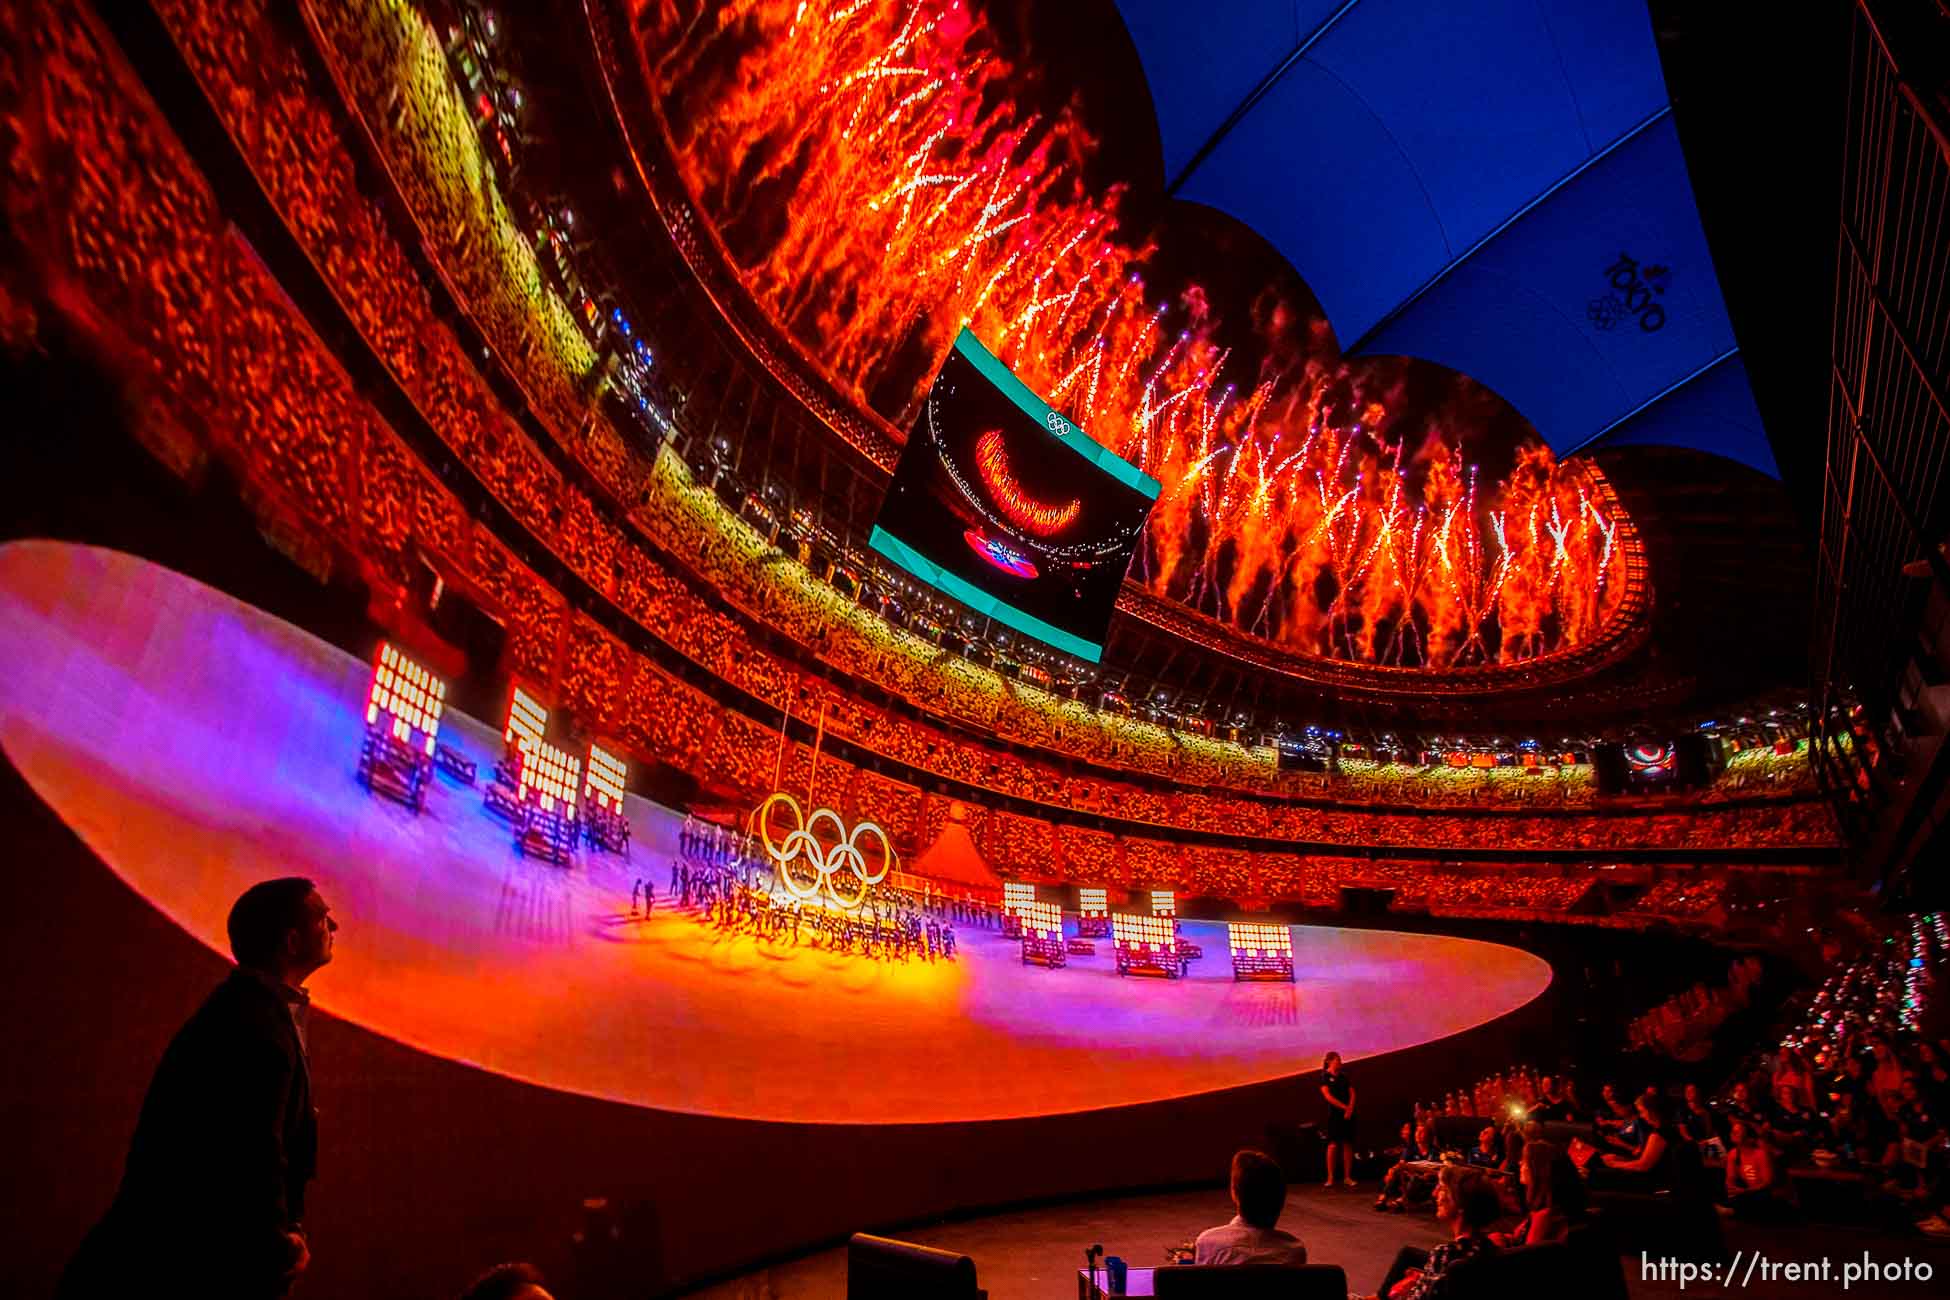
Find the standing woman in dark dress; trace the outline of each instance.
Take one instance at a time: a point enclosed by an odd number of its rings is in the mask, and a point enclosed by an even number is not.
[[[1338,1052],[1328,1052],[1324,1060],[1325,1075],[1320,1091],[1327,1104],[1326,1137],[1326,1187],[1331,1189],[1335,1184],[1336,1153],[1339,1152],[1343,1184],[1350,1188],[1356,1185],[1351,1172],[1352,1152],[1355,1133],[1355,1088],[1342,1069],[1342,1058]]]

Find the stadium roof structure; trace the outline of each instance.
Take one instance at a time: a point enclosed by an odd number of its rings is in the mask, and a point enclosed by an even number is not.
[[[1156,114],[1168,187],[1173,196],[1221,210],[1248,225],[1286,257],[1316,296],[1347,354],[1416,356],[1467,374],[1509,400],[1559,456],[1594,447],[1650,443],[1699,449],[1777,475],[1695,202],[1644,0],[1219,0],[1115,0],[1140,58]]]

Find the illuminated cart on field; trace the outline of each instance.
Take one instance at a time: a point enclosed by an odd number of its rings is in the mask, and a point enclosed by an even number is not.
[[[1003,886],[1003,899],[1001,919],[1001,934],[1008,938],[1020,938],[1023,932],[1022,911],[1035,903],[1035,885],[1018,882],[1005,882]]]
[[[1293,944],[1291,931],[1285,923],[1235,922],[1228,925],[1228,937],[1235,980],[1294,980]]]
[[[1150,894],[1152,916],[1169,920],[1173,925],[1177,955],[1182,963],[1203,958],[1202,946],[1185,938],[1177,923],[1175,892],[1168,890],[1152,890]]]
[[[1108,891],[1103,888],[1084,887],[1078,890],[1079,918],[1078,931],[1079,937],[1095,938],[1108,936],[1110,929]]]
[[[517,823],[523,820],[520,774],[525,746],[541,744],[545,734],[548,710],[519,685],[512,690],[504,733],[504,754],[494,767],[494,778],[485,792],[484,805],[494,813]]]
[[[1118,913],[1110,917],[1117,969],[1120,976],[1135,974],[1178,979],[1186,973],[1185,962],[1179,951],[1174,917],[1140,916]]]
[[[583,805],[583,823],[585,838],[590,844],[614,853],[627,853],[630,840],[630,826],[624,814],[624,795],[626,787],[627,768],[623,759],[593,744],[589,753]]]
[[[518,852],[563,865],[569,861],[580,834],[577,799],[582,783],[581,765],[575,757],[545,742],[523,742],[519,752],[517,796],[521,812],[515,843]]]
[[[477,765],[456,747],[440,743],[435,749],[434,762],[436,767],[463,784],[473,787],[477,780]]]
[[[430,671],[385,642],[376,654],[369,692],[364,734],[357,771],[358,779],[368,790],[400,802],[417,814],[424,805],[426,787],[431,775],[446,687]]]
[[[1052,969],[1066,965],[1067,959],[1061,907],[1055,903],[1031,902],[1018,913],[1021,926],[1021,951],[1023,964],[1039,964]]]

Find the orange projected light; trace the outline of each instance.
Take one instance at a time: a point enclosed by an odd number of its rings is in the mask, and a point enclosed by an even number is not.
[[[1078,892],[1080,914],[1085,917],[1103,917],[1108,915],[1108,890],[1100,888],[1081,888]]]
[[[1168,890],[1154,890],[1151,894],[1151,907],[1153,915],[1159,917],[1172,917],[1176,916],[1175,901],[1175,894]]]
[[[548,709],[517,685],[512,691],[504,739],[518,749],[524,748],[523,741],[538,744],[544,740]]]
[[[574,757],[542,741],[524,742],[520,745],[523,758],[520,769],[519,797],[524,804],[531,801],[544,812],[558,813],[565,818],[574,818],[582,779],[581,765]]]
[[[1075,521],[1081,510],[1081,500],[1073,499],[1062,505],[1051,505],[1036,500],[1025,491],[1008,466],[1006,448],[1001,430],[988,430],[977,439],[976,454],[978,470],[995,503],[1007,519],[1018,527],[1038,537],[1050,537],[1062,531]]]
[[[382,714],[391,720],[390,729],[395,739],[410,746],[418,733],[425,754],[433,755],[447,687],[426,668],[404,655],[389,643],[382,643],[374,664],[366,714],[367,727],[379,727]]]
[[[1020,913],[1025,934],[1040,940],[1054,940],[1060,942],[1063,936],[1062,913],[1060,906],[1052,903],[1030,902]]]
[[[588,804],[612,813],[622,813],[627,769],[624,760],[593,744],[589,752],[586,791]]]

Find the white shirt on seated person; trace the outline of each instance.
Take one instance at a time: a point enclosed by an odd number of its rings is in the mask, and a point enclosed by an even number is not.
[[[1236,1215],[1229,1223],[1205,1230],[1196,1238],[1194,1263],[1198,1265],[1234,1265],[1257,1264],[1299,1265],[1307,1264],[1307,1249],[1299,1238],[1276,1227],[1260,1229]]]

